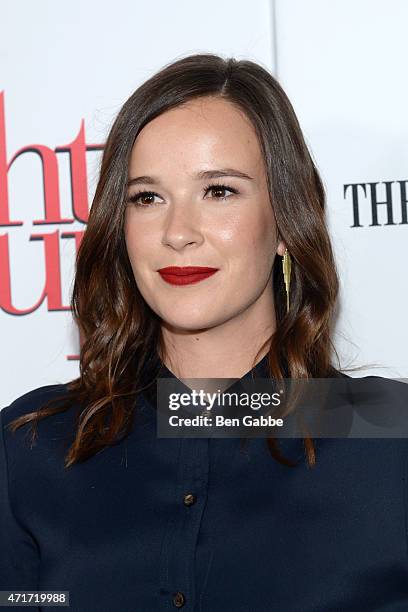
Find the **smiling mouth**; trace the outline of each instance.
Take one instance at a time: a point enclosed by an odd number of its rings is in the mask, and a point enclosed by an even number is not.
[[[165,282],[174,285],[187,285],[199,282],[213,275],[213,274],[219,270],[216,268],[192,266],[182,267],[171,266],[157,270]]]

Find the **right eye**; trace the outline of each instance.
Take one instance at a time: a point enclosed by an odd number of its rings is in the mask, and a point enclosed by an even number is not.
[[[149,191],[141,191],[129,196],[128,197],[127,202],[135,205],[141,207],[146,207],[153,206],[158,203],[151,200],[156,196],[161,197],[157,193]]]

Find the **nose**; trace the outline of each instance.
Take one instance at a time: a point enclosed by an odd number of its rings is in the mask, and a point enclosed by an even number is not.
[[[169,246],[176,250],[182,249],[187,245],[193,244],[198,245],[202,243],[203,239],[199,211],[195,210],[191,202],[186,202],[182,203],[175,203],[168,208],[162,240],[163,245]]]

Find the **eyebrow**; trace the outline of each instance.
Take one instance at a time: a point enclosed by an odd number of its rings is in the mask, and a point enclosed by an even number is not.
[[[230,168],[224,168],[222,169],[217,169],[201,171],[190,176],[194,179],[199,180],[217,178],[228,176],[229,177],[235,177],[250,180],[254,178],[245,173],[236,169]],[[150,176],[140,176],[129,179],[128,184],[128,188],[132,185],[139,184],[160,184],[160,179]]]

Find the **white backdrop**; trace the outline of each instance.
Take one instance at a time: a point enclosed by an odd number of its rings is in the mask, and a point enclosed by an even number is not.
[[[393,378],[408,377],[408,328],[407,324],[408,280],[406,265],[408,250],[408,225],[407,212],[408,186],[408,117],[406,101],[408,94],[406,28],[408,21],[408,3],[402,0],[277,0],[275,9],[276,23],[275,42],[277,71],[280,81],[292,102],[327,189],[330,227],[342,280],[336,347],[347,362],[357,365],[375,363],[382,367],[372,367],[356,375],[375,374]],[[353,200],[359,214],[358,220],[353,210]],[[376,226],[372,208],[377,211]],[[378,203],[388,200],[390,207]]]
[[[405,263],[408,227],[401,200],[401,188],[407,180],[408,119],[403,108],[408,91],[405,73],[404,21],[408,18],[408,5],[402,0],[330,0],[257,0],[256,4],[241,0],[209,0],[203,5],[179,0],[176,4],[161,0],[146,2],[96,0],[63,2],[10,0],[1,7],[0,32],[0,261],[1,407],[28,390],[42,385],[68,381],[78,375],[78,360],[69,358],[78,354],[78,338],[68,307],[72,283],[76,240],[85,227],[84,218],[94,192],[101,146],[117,111],[135,88],[164,64],[194,52],[211,52],[258,61],[277,76],[293,103],[311,151],[327,189],[330,226],[342,279],[342,289],[336,343],[344,364],[379,363],[383,368],[370,368],[356,375],[373,373],[393,377],[408,377],[407,338],[405,319],[408,289]],[[378,205],[378,226],[372,226],[372,202],[385,200],[388,188],[394,225],[387,225],[387,206]],[[353,210],[359,209],[359,225],[353,215]]]

